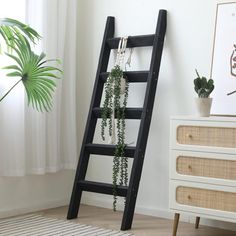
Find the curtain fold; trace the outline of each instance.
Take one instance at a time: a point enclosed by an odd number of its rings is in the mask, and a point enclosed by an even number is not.
[[[53,59],[58,58],[62,61],[63,79],[57,81],[57,88],[54,97],[54,103],[53,110],[48,113],[40,113],[27,106],[26,101],[19,115],[24,117],[23,130],[21,138],[21,149],[16,146],[11,148],[15,149],[15,153],[12,152],[4,158],[5,167],[0,169],[0,175],[7,175],[14,176],[29,174],[44,174],[48,172],[55,172],[64,169],[72,169],[76,168],[77,158],[76,116],[76,18],[76,13],[77,5],[76,0],[26,0],[26,22],[40,33],[42,37],[40,44],[35,47],[36,52],[44,51],[47,55],[47,59]]]

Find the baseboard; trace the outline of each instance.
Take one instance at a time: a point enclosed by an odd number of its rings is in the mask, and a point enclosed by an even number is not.
[[[138,214],[146,215],[151,216],[168,219],[173,219],[174,217],[173,213],[166,209],[163,209],[154,207],[150,207],[139,205],[137,205],[135,209],[135,213]],[[109,209],[112,209],[112,198],[108,199],[103,197],[97,197],[99,196],[93,197],[95,196],[90,196],[90,194],[88,194],[82,199],[82,203],[88,205],[101,207]],[[118,210],[123,210],[123,202],[118,202],[117,207]],[[184,222],[189,222],[190,220],[190,218],[186,216],[183,216],[181,220]]]
[[[135,211],[136,214],[139,214],[151,216],[168,219],[173,219],[174,217],[173,212],[171,212],[167,209],[163,209],[154,207],[149,207],[145,206],[137,205]],[[103,197],[98,197],[98,195],[95,197],[88,194],[82,200],[83,204],[111,209],[112,209],[112,199],[108,199]],[[212,227],[224,229],[229,230],[236,231],[236,227],[235,224],[227,222],[218,221],[209,219],[201,219],[200,225],[210,226]],[[194,223],[195,221],[195,217],[190,216],[186,214],[182,214],[184,215],[181,215],[180,220],[181,222]],[[123,210],[123,204],[122,202],[118,202],[117,207],[118,210]]]
[[[212,227],[217,228],[229,230],[236,231],[236,227],[235,223],[228,222],[224,221],[221,221],[209,219],[203,218],[205,219],[201,219],[200,224],[201,225],[203,225]],[[195,218],[194,217],[190,217],[190,223],[194,223],[195,222]]]
[[[63,206],[68,205],[69,201],[69,199],[54,199],[52,200],[35,203],[30,205],[28,204],[24,206],[22,206],[18,208],[14,207],[15,208],[1,209],[0,210],[0,219],[3,218],[15,216],[19,215],[24,214],[30,213],[47,209],[55,208]]]

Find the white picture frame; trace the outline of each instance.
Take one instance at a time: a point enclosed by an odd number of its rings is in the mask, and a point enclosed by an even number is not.
[[[221,3],[217,4],[214,39],[211,68],[211,77],[214,81],[215,87],[214,91],[212,92],[213,102],[211,111],[212,115],[225,115],[236,116],[236,51],[236,2],[229,2],[225,3]]]

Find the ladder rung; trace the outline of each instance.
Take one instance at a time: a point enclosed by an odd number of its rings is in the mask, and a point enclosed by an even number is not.
[[[113,185],[111,184],[96,182],[84,180],[80,180],[78,183],[79,187],[83,190],[85,191],[98,193],[105,194],[113,195]],[[128,187],[122,186],[117,186],[117,195],[119,196],[126,197],[127,193]]]
[[[141,115],[142,115],[143,108],[126,108],[125,111],[125,119],[141,119]],[[102,108],[98,107],[94,107],[96,108],[93,108],[93,114],[94,114],[96,118],[101,118]]]
[[[87,150],[88,150],[90,154],[104,155],[113,156],[114,156],[116,146],[115,145],[97,144],[92,144],[90,143],[85,145],[86,149]],[[135,146],[128,146],[125,148],[125,152],[124,156],[127,157],[133,157],[135,152]]]
[[[128,80],[128,82],[132,83],[136,82],[138,83],[147,82],[147,78],[148,78],[149,71],[127,71],[123,73]],[[100,76],[105,83],[106,81],[106,80],[109,74],[109,72],[104,72],[100,74]]]
[[[151,35],[144,35],[134,36],[130,36],[128,37],[127,48],[138,47],[140,47],[153,46],[154,38],[154,34],[149,34]],[[111,38],[107,40],[107,42],[110,48],[112,49],[116,49],[118,48],[119,40],[120,42],[120,37],[116,38]]]

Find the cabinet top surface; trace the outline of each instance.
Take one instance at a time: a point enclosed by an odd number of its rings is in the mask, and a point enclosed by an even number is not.
[[[171,116],[171,120],[178,120],[195,121],[200,121],[217,122],[231,122],[236,123],[236,116],[213,116],[215,115],[208,117],[189,116]]]

